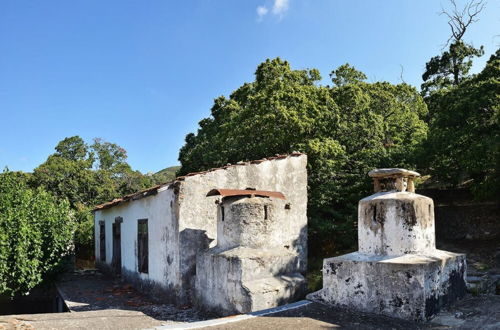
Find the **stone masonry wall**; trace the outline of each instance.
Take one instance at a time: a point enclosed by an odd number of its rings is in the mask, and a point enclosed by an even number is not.
[[[500,202],[496,201],[480,201],[474,200],[473,196],[469,190],[465,189],[421,189],[416,192],[434,199],[435,209],[436,235],[437,240],[448,240],[471,239],[487,240],[500,237]]]

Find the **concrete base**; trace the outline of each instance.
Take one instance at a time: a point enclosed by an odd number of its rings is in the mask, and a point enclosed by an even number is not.
[[[283,248],[278,248],[271,250],[267,250],[238,247],[225,251],[221,251],[216,248],[211,249],[198,257],[196,282],[197,302],[198,307],[206,311],[219,315],[226,315],[251,312],[274,307],[294,301],[303,297],[306,289],[306,280],[300,273],[296,272],[299,262],[298,254]]]
[[[351,308],[364,312],[376,313],[413,321],[424,321],[433,317],[442,306],[464,296],[466,292],[466,284],[465,280],[466,266],[465,255],[438,250],[433,250],[425,255],[379,256],[368,255],[357,252],[324,260],[323,271],[323,289],[308,296],[309,299],[332,305]]]

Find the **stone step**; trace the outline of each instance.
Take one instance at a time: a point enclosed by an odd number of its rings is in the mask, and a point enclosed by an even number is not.
[[[498,290],[497,287],[500,279],[500,275],[496,274],[487,274],[480,276],[471,276],[469,274],[466,278],[467,285],[467,289],[470,293],[475,294],[496,294]]]
[[[280,301],[294,300],[304,294],[306,289],[306,281],[302,274],[297,273],[271,277],[250,281],[244,281],[242,284],[251,298],[253,309],[258,310],[266,309],[278,305]]]

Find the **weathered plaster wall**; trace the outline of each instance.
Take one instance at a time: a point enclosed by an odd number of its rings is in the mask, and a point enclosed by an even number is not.
[[[96,241],[95,247],[96,259],[99,260],[99,221],[104,219],[106,230],[106,265],[111,266],[113,247],[112,225],[117,217],[123,217],[123,222],[121,226],[121,246],[122,274],[128,279],[145,288],[160,288],[165,293],[180,289],[179,257],[177,248],[178,240],[177,232],[176,199],[173,190],[165,188],[155,196],[144,198],[107,209],[96,211],[94,215]],[[138,272],[137,245],[137,239],[138,219],[148,219],[149,255],[149,270],[147,274]]]
[[[281,227],[276,225],[280,219],[275,215],[284,213],[277,211],[285,208],[285,201],[276,198],[248,197],[249,196],[225,197],[219,206],[217,229],[218,229],[217,246],[199,254],[197,260],[196,295],[196,302],[199,307],[219,315],[228,315],[236,313],[247,313],[276,306],[294,301],[305,291],[306,281],[299,271],[300,258],[296,250],[283,246],[283,240]],[[224,206],[224,218],[220,208]]]
[[[352,308],[356,310],[381,314],[416,321],[423,321],[431,318],[445,305],[464,296],[466,287],[466,262],[465,255],[435,249],[434,208],[432,199],[412,192],[403,191],[400,184],[399,188],[388,191],[378,192],[361,200],[358,209],[358,235],[359,251],[324,260],[323,269],[323,289],[310,295],[310,299],[319,300],[328,304]],[[383,169],[370,172],[391,172],[386,180],[401,182],[406,170],[398,169]],[[378,187],[375,180],[376,192]]]
[[[298,255],[285,248],[265,249],[256,249],[245,247],[237,247],[225,251],[217,246],[198,256],[198,265],[201,276],[196,279],[196,305],[201,309],[217,315],[228,315],[236,313],[245,313],[275,307],[299,299],[305,292],[306,282],[303,276],[297,272]]]
[[[290,204],[289,210],[284,207],[276,207],[277,226],[281,228],[280,235],[277,235],[277,246],[288,247],[299,254],[299,270],[305,274],[307,258],[307,157],[302,155],[255,163],[229,167],[225,169],[219,169],[206,173],[187,177],[179,184],[179,225],[181,253],[181,273],[184,279],[184,284],[187,289],[194,287],[194,283],[196,271],[196,254],[208,246],[212,247],[217,244],[217,213],[218,208],[215,203],[216,197],[205,197],[209,191],[216,188],[237,189],[255,188],[259,190],[278,191],[283,193],[286,198],[285,204]]]

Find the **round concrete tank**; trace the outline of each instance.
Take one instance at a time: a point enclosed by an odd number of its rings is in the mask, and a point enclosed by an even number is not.
[[[268,245],[272,231],[272,226],[275,206],[271,198],[261,197],[257,197],[236,196],[234,197],[225,197],[219,205],[219,209],[217,229],[217,245],[224,249],[238,246],[254,248],[260,248]]]
[[[359,252],[374,255],[395,255],[424,253],[435,248],[434,208],[432,199],[413,192],[413,179],[420,175],[415,172],[402,169],[379,169],[368,173],[373,179],[376,193],[359,201],[358,216],[358,238]]]

